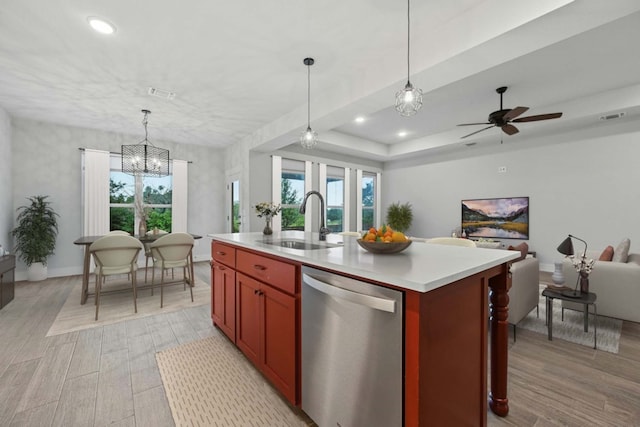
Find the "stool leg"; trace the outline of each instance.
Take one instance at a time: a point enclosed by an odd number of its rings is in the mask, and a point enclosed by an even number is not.
[[[134,308],[134,312],[137,313],[137,298],[136,279],[137,273],[138,272],[134,271],[132,273],[132,288],[133,292]]]

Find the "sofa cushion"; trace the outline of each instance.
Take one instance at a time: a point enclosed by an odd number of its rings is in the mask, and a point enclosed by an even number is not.
[[[612,261],[614,253],[614,248],[610,245],[604,249],[598,260],[601,261]]]
[[[614,254],[612,260],[614,262],[619,262],[626,263],[627,261],[630,245],[630,239],[626,238],[621,241],[614,251]]]
[[[513,261],[516,262],[525,259],[528,253],[528,244],[525,242],[523,242],[518,245],[514,247],[514,246],[510,245],[507,250],[512,250],[519,251],[521,252],[521,256],[517,259]]]

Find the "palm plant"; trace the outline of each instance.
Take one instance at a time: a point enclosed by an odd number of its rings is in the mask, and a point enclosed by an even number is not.
[[[22,206],[17,209],[18,213],[17,220],[18,225],[11,232],[16,239],[17,243],[15,248],[19,255],[21,260],[28,266],[39,262],[46,266],[47,257],[54,254],[58,229],[57,220],[58,214],[51,208],[50,203],[46,200],[48,196],[35,196],[26,198],[32,203],[30,205]]]

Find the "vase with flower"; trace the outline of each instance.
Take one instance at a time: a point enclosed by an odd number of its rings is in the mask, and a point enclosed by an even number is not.
[[[269,235],[273,234],[272,225],[272,218],[276,215],[281,211],[281,207],[279,204],[277,205],[271,202],[261,202],[256,205],[255,209],[259,218],[264,218],[266,223],[262,234]]]
[[[587,259],[584,252],[581,256],[577,257],[573,255],[569,257],[572,263],[578,274],[578,280],[577,278],[576,288],[573,292],[575,296],[579,296],[583,293],[589,293],[589,275],[593,268],[595,261],[594,259]]]

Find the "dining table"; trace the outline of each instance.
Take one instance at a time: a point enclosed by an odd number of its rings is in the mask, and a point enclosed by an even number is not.
[[[84,236],[80,237],[74,241],[74,245],[84,246],[83,272],[82,279],[81,304],[85,304],[90,295],[89,288],[90,264],[91,255],[90,250],[90,245],[103,236],[104,235],[97,235],[93,236]],[[149,233],[142,236],[137,235],[133,236],[140,240],[143,244],[150,243],[167,234],[155,233]],[[201,239],[203,236],[197,234],[189,233],[195,239]],[[189,284],[193,286],[194,282]]]

